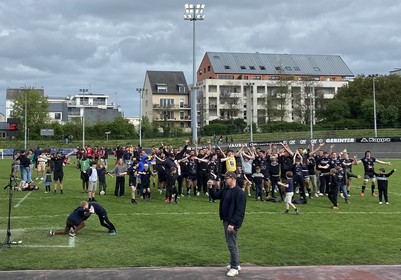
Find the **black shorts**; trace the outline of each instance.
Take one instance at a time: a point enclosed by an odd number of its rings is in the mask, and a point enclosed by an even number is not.
[[[58,181],[62,182],[63,181],[63,177],[64,175],[63,171],[54,171],[53,175],[53,179],[54,181]]]
[[[197,174],[189,174],[188,176],[188,180],[195,181],[197,181]]]
[[[89,177],[87,173],[82,171],[81,172],[81,177],[80,175],[81,180],[85,181],[85,182],[89,181]]]
[[[163,173],[159,173],[158,176],[158,182],[166,182],[167,180],[167,174]]]
[[[365,172],[364,175],[364,179],[366,180],[370,179],[374,179],[377,177],[371,172]]]
[[[245,176],[251,183],[253,180],[253,178],[251,173],[247,174],[245,174]]]

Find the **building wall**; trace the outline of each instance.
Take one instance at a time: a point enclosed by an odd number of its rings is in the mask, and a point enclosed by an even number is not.
[[[168,125],[177,126],[181,127],[185,131],[189,131],[191,119],[190,114],[191,110],[189,102],[189,97],[188,92],[181,94],[175,94],[152,92],[152,86],[147,75],[145,78],[142,105],[142,116],[147,116],[150,122],[158,122],[161,126],[167,122]]]
[[[259,125],[267,122],[269,110],[282,110],[286,112],[283,120],[288,122],[295,121],[302,121],[311,103],[314,109],[317,105],[317,101],[323,102],[334,97],[340,87],[347,85],[348,81],[286,81],[264,80],[237,80],[215,79],[206,79],[199,82],[200,91],[198,99],[199,121],[202,125],[208,125],[210,121],[218,119],[241,118],[245,120],[249,125],[252,121]],[[276,121],[281,119],[277,116],[272,120]],[[271,105],[267,106],[269,100]],[[309,92],[314,92],[314,94],[309,94]],[[285,87],[285,90],[279,90]]]

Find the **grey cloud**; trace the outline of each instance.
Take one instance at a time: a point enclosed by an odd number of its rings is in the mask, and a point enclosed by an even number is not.
[[[142,86],[146,70],[183,70],[188,81],[192,84],[192,23],[182,20],[186,1],[168,0],[137,1],[75,0],[61,1],[49,0],[2,0],[0,4],[0,90],[10,87],[31,86],[44,87],[47,94],[63,96],[76,93],[81,87],[91,87],[94,92],[108,94],[114,103],[117,98],[127,116],[138,114],[139,97],[135,89]],[[401,28],[398,17],[401,12],[401,3],[397,0],[388,0],[382,3],[372,0],[335,0],[288,0],[278,1],[256,0],[252,1],[234,0],[207,0],[198,2],[206,4],[204,21],[196,23],[196,59],[199,64],[205,52],[212,51],[340,54],[355,74],[366,73],[387,73],[395,67],[401,67]]]

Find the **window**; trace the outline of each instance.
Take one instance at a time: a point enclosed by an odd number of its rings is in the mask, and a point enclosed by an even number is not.
[[[286,65],[285,70],[290,71],[292,71],[292,68],[288,66],[287,67]]]
[[[167,85],[165,84],[156,84],[157,90],[157,92],[162,93],[167,93]]]
[[[177,86],[179,94],[180,93],[185,93],[185,89],[186,90],[184,85],[182,84],[178,84]]]
[[[174,118],[174,112],[168,111],[164,111],[160,113],[160,119],[163,120],[173,120]]]
[[[319,67],[313,67],[314,71],[321,71]]]
[[[249,66],[249,69],[252,70],[256,70],[255,66]]]
[[[266,67],[264,66],[259,66],[260,70],[266,70]]]
[[[246,70],[246,66],[241,66],[239,67],[243,70]]]
[[[234,79],[234,76],[232,75],[219,75],[218,78],[221,79]]]
[[[229,71],[230,67],[229,65],[225,65],[224,67],[227,71],[228,69]]]
[[[216,55],[214,55],[213,58],[216,59],[220,59],[220,56]]]
[[[296,66],[292,68],[295,70],[293,71],[300,71],[300,67]]]
[[[57,120],[61,120],[62,118],[62,114],[58,112],[56,113],[54,113],[54,119]]]
[[[248,80],[250,78],[247,76],[243,76],[244,81],[245,80]]]
[[[208,72],[212,71],[211,70],[211,66],[209,65],[207,69],[208,69]]]
[[[282,71],[282,67],[280,66],[276,66],[275,69],[277,71]]]
[[[173,107],[174,105],[174,99],[160,99],[160,107]]]
[[[183,120],[184,118],[184,112],[180,111],[180,120]]]
[[[253,76],[253,80],[261,80],[261,76]]]
[[[184,99],[180,99],[180,108],[184,108]]]

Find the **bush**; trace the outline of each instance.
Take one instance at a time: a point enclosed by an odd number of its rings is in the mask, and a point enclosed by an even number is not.
[[[314,127],[315,130],[336,130],[349,129],[351,130],[356,129],[360,129],[371,128],[369,123],[368,125],[365,120],[359,119],[342,119],[334,121],[331,122],[317,123]]]
[[[261,133],[262,132],[266,133],[281,132],[286,132],[303,131],[307,131],[310,127],[306,125],[301,123],[289,122],[273,122],[268,124],[260,126]]]
[[[226,135],[228,126],[226,124],[216,123],[214,124],[210,124],[203,127],[203,131],[205,135],[209,135],[210,136],[214,134],[219,135]]]

